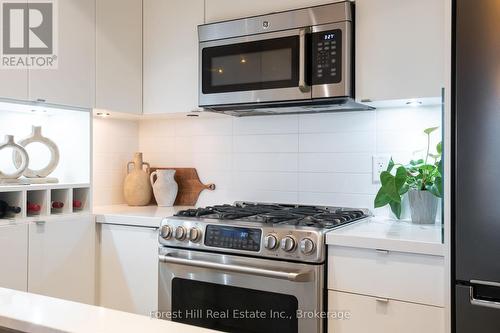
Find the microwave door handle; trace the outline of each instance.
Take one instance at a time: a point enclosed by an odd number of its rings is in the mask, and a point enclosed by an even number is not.
[[[169,263],[208,269],[212,269],[226,272],[230,272],[260,276],[297,282],[309,282],[312,278],[312,271],[286,272],[254,267],[217,263],[206,261],[187,259],[177,257],[174,255],[168,254],[170,255],[159,255],[159,261],[162,263]]]
[[[310,91],[310,87],[307,85],[306,78],[306,36],[310,29],[308,28],[303,28],[299,30],[299,87],[300,91],[305,92]]]

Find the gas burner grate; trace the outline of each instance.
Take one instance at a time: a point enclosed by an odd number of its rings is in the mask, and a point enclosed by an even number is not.
[[[290,225],[312,227],[324,229],[328,229],[358,220],[367,216],[363,211],[359,210],[330,207],[324,207],[293,205],[266,204],[239,202],[234,205],[218,205],[202,208],[179,211],[175,216],[179,216],[193,218],[205,218],[223,220],[231,220],[269,224]]]

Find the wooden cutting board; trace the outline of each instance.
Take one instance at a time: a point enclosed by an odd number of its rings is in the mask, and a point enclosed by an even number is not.
[[[200,193],[204,190],[208,190],[212,191],[216,188],[215,184],[211,183],[206,185],[201,182],[198,175],[196,168],[180,168],[158,167],[150,167],[151,173],[157,170],[176,170],[174,178],[178,185],[178,193],[174,205],[181,206],[194,206],[198,200]],[[152,204],[156,204],[153,194]]]

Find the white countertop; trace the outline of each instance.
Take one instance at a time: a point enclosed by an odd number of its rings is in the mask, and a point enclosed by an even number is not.
[[[170,217],[180,210],[191,208],[194,207],[186,206],[163,207],[153,206],[146,206],[134,207],[123,204],[124,205],[96,206],[93,212],[96,217],[96,222],[99,223],[120,224],[129,225],[151,227],[159,227],[161,220],[165,217]]]
[[[52,332],[91,333],[118,332],[123,333],[152,332],[165,333],[169,332],[176,333],[207,333],[216,331],[164,320],[154,319],[144,316],[59,299],[8,289],[0,288],[0,328],[3,327],[24,332],[50,333]]]
[[[442,224],[426,225],[421,225],[415,224],[405,221],[400,221],[378,217],[374,217],[364,221],[362,221],[328,232],[326,238],[327,245],[335,245],[389,250],[394,251],[416,253],[440,256],[444,256],[445,250],[445,245],[441,243],[442,235]]]

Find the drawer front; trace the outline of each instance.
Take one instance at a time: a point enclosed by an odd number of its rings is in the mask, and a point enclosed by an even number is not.
[[[412,302],[444,307],[444,292],[445,272],[444,257],[416,254],[337,246],[328,246],[328,288],[334,290]]]
[[[438,307],[377,298],[373,297],[334,291],[328,291],[328,309],[330,314],[334,314],[336,310],[349,312],[347,319],[328,319],[328,333],[358,333],[362,332],[379,333],[440,333],[444,332],[445,313],[443,308]]]

